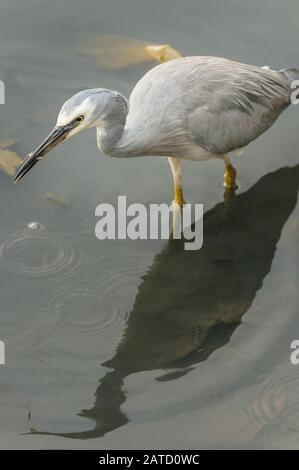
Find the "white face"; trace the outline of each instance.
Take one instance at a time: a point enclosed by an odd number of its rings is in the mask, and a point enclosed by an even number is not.
[[[101,115],[105,108],[107,101],[108,95],[103,89],[96,89],[92,90],[88,90],[78,93],[65,102],[60,111],[57,121],[56,126],[61,127],[66,126],[76,120],[76,127],[69,132],[66,138],[68,138],[80,132],[86,128],[98,126]]]
[[[85,90],[78,93],[65,102],[60,111],[56,125],[49,134],[35,150],[26,156],[15,177],[14,182],[18,182],[33,166],[62,141],[69,138],[87,128],[94,127],[101,127],[109,114],[109,110],[111,106],[109,101],[111,97],[118,96],[116,92],[98,88],[96,89]]]

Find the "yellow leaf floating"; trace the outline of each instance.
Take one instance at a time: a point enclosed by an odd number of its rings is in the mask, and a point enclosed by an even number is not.
[[[153,59],[158,61],[160,62],[164,62],[176,59],[183,56],[182,55],[182,54],[171,46],[169,45],[158,45],[152,44],[154,45],[148,45],[147,44],[146,49],[148,53]]]
[[[183,55],[170,45],[160,45],[126,37],[110,35],[104,36],[95,36],[86,41],[85,44],[79,47],[80,52],[96,59],[97,63],[103,67],[112,69],[123,68],[132,65],[137,65],[156,60],[162,62],[180,57]]]
[[[22,160],[21,159],[14,151],[8,148],[9,147],[14,144],[15,144],[15,141],[10,139],[8,140],[0,141],[0,170],[2,171],[9,176],[13,177],[16,173],[16,169],[20,164]]]

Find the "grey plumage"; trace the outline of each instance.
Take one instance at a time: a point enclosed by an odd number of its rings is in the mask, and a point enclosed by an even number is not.
[[[137,130],[134,135],[143,130],[142,136],[145,152],[158,152],[183,158],[198,159],[210,156],[198,153],[195,145],[212,154],[224,154],[234,149],[243,147],[256,138],[271,126],[280,114],[289,104],[291,91],[288,78],[281,73],[216,57],[187,57],[174,60],[158,66],[148,72],[137,84],[130,97],[130,109],[123,141],[128,141],[133,129]]]
[[[169,157],[173,175],[176,196],[182,205],[180,159],[203,160],[215,157],[224,159],[228,176],[225,181],[226,186],[234,184],[232,172],[227,153],[245,146],[271,127],[279,115],[291,103],[292,81],[299,78],[299,71],[295,69],[276,71],[215,57],[184,57],[161,64],[147,72],[136,85],[131,94],[129,102],[118,92],[99,88],[83,91],[73,96],[62,106],[55,128],[36,150],[25,159],[15,178],[15,182],[19,181],[45,154],[60,142],[87,128],[93,127],[97,128],[97,141],[99,149],[110,156],[125,157],[148,155]]]

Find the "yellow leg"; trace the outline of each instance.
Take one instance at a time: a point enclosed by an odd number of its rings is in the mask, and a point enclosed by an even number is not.
[[[181,161],[180,158],[173,157],[169,157],[168,159],[169,161],[173,177],[174,185],[174,202],[180,206],[182,208],[186,203],[183,196],[183,191],[181,179],[182,175]]]
[[[182,209],[186,202],[183,196],[183,190],[182,186],[174,184],[174,200],[176,204],[178,204]]]
[[[225,188],[230,189],[238,189],[238,186],[236,181],[237,173],[236,169],[233,167],[227,155],[223,159],[225,164],[226,170],[224,176],[224,184]]]

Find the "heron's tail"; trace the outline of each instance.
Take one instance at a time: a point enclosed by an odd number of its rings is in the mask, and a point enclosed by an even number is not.
[[[299,80],[299,69],[293,68],[286,68],[288,69],[283,69],[279,71],[280,74],[287,79],[289,83],[290,83],[295,80]]]

